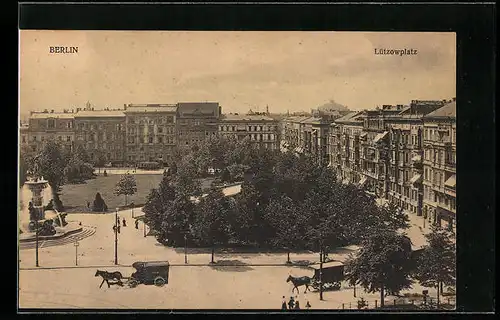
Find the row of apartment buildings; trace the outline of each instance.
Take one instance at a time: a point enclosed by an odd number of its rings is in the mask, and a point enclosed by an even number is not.
[[[292,149],[299,154],[305,152],[312,154],[320,164],[332,167],[336,172],[338,179],[345,183],[351,183],[363,188],[375,197],[392,201],[406,211],[427,218],[432,222],[446,222],[452,229],[455,224],[456,202],[456,103],[454,99],[449,101],[413,101],[408,105],[385,105],[381,108],[348,113],[336,119],[326,119],[318,117],[292,117],[285,119],[282,128],[282,140],[280,146],[283,151]]]
[[[167,165],[172,162],[175,150],[189,147],[204,140],[207,136],[218,135],[232,136],[241,139],[248,137],[252,142],[264,148],[277,149],[279,141],[278,121],[264,114],[251,113],[246,115],[232,114],[225,115],[217,102],[194,102],[192,103],[162,104],[128,104],[122,109],[111,110],[107,108],[102,110],[95,110],[88,102],[85,108],[60,112],[48,111],[31,113],[28,125],[20,126],[20,145],[30,152],[40,151],[46,141],[53,139],[60,142],[63,147],[70,150],[79,145],[84,147],[93,161],[98,162],[112,163],[117,165],[134,164],[141,162],[158,162]]]

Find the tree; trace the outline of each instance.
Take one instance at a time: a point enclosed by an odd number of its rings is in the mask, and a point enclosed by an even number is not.
[[[163,217],[168,205],[176,198],[176,194],[172,184],[172,180],[170,176],[165,176],[162,180],[158,189],[152,189],[148,196],[147,200],[143,208],[143,212],[145,213],[145,222],[149,225],[151,229],[156,231],[160,230]]]
[[[60,145],[50,139],[44,146],[41,152],[33,158],[33,175],[37,177],[42,177],[47,180],[52,192],[52,196],[57,211],[65,211],[62,202],[59,197],[59,191],[64,182],[64,169],[66,166],[66,158],[63,154]]]
[[[404,235],[388,229],[384,229],[372,235],[366,240],[362,241],[362,246],[355,256],[347,260],[345,273],[347,279],[352,285],[359,284],[369,293],[380,292],[381,300],[381,307],[384,307],[384,299],[387,292],[391,294],[397,294],[402,290],[411,287],[412,281],[410,276],[412,271],[412,263],[411,256],[412,252],[410,239]]]
[[[124,195],[125,197],[125,205],[127,205],[127,196],[134,195],[137,191],[136,182],[134,176],[128,173],[124,175],[123,175],[118,183],[117,183],[114,194],[118,196],[120,195]]]
[[[163,215],[161,218],[161,225],[158,231],[157,240],[166,245],[179,246],[183,243],[185,234],[190,231],[190,226],[192,222],[194,209],[194,205],[190,199],[181,195],[176,195],[176,198],[165,205]]]
[[[273,228],[275,233],[272,242],[273,245],[280,248],[288,248],[288,253],[287,262],[290,263],[290,251],[299,249],[303,247],[306,234],[307,224],[306,218],[305,216],[291,198],[286,195],[282,195],[280,198],[271,200],[266,209],[266,213],[265,218]]]
[[[60,186],[64,183],[64,169],[66,165],[60,146],[56,142],[49,140],[44,146],[40,154],[36,155],[34,159],[34,172],[35,176],[46,178],[54,193],[58,191]]]
[[[379,208],[379,217],[383,220],[381,220],[386,226],[395,231],[400,230],[407,230],[410,226],[410,222],[409,218],[406,213],[404,213],[403,209],[399,207],[393,202],[390,202],[385,205]]]
[[[229,202],[220,189],[211,189],[209,193],[200,200],[196,207],[196,214],[193,218],[192,230],[192,234],[198,241],[200,245],[206,244],[211,246],[212,250],[211,259],[211,263],[214,263],[214,256],[215,246],[220,245],[227,245],[230,238],[230,230],[228,222],[228,218],[231,207]]]
[[[75,157],[81,160],[85,163],[90,163],[90,157],[87,152],[83,146],[79,144],[79,145],[76,146],[75,151]]]
[[[100,193],[96,193],[95,199],[93,202],[93,211],[96,212],[106,212],[108,209],[106,204]]]
[[[64,170],[65,181],[69,183],[81,183],[86,180],[93,178],[93,174],[94,170],[90,163],[86,163],[82,160],[75,154],[68,161]]]
[[[436,225],[433,225],[430,233],[425,235],[428,244],[424,246],[422,251],[418,257],[416,263],[416,267],[415,278],[424,286],[437,288],[438,298],[437,303],[438,309],[440,302],[440,289],[442,284],[454,286],[456,278],[456,252],[452,234],[447,230]]]
[[[222,171],[221,176],[221,178],[220,178],[222,182],[230,182],[231,180],[231,175],[228,169],[226,168],[225,167]]]

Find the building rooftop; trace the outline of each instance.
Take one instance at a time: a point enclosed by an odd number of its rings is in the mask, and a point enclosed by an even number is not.
[[[75,114],[75,118],[88,117],[125,117],[125,115],[124,110],[86,110],[82,111],[79,111]]]
[[[46,119],[50,118],[63,119],[72,119],[76,116],[75,115],[74,113],[54,112],[34,112],[30,114],[30,119]]]
[[[225,114],[221,116],[221,121],[277,121],[277,120],[271,117],[264,115],[254,115],[234,114]]]
[[[176,104],[177,110],[180,116],[204,115],[207,116],[219,116],[219,102],[180,102]]]
[[[428,114],[424,117],[425,119],[432,118],[456,118],[456,101],[453,101],[436,110]]]
[[[360,121],[359,117],[356,117],[362,115],[362,112],[360,111],[355,111],[353,112],[348,113],[350,114],[345,115],[342,117],[335,120],[335,123],[349,123],[356,122]]]
[[[170,112],[174,113],[178,110],[176,105],[168,104],[129,104],[124,111],[124,113],[135,113],[156,112]]]

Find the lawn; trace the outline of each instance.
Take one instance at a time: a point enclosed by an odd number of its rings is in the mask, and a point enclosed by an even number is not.
[[[124,196],[118,196],[114,195],[114,190],[117,183],[121,177],[120,175],[109,175],[106,177],[102,176],[89,180],[84,184],[69,184],[63,186],[60,197],[67,212],[86,212],[90,211],[87,207],[87,202],[93,203],[96,193],[99,192],[107,205],[110,212],[116,208],[125,204]],[[149,193],[152,188],[158,188],[162,178],[162,174],[156,174],[148,175],[142,174],[135,176],[137,187],[137,193],[128,197],[128,203],[133,202],[137,205],[144,204]]]
[[[84,184],[70,184],[62,186],[62,189],[60,197],[67,212],[90,212],[87,208],[87,202],[93,203],[96,193],[99,192],[107,205],[110,212],[116,208],[125,204],[124,196],[118,196],[114,195],[115,186],[120,179],[121,175],[108,175],[107,177],[99,176],[94,179],[89,180]],[[128,197],[128,203],[132,202],[136,205],[143,205],[146,201],[148,195],[152,188],[158,188],[163,176],[160,174],[139,174],[135,176],[137,187],[137,193]],[[209,180],[202,181],[202,188],[205,189],[211,185]]]

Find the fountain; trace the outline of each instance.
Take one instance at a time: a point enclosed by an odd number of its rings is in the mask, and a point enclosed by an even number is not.
[[[53,206],[52,191],[48,181],[42,178],[30,178],[25,183],[21,191],[20,196],[21,204],[19,229],[20,231],[19,242],[25,242],[36,241],[36,222],[39,221],[39,234],[44,240],[60,238],[70,234],[82,231],[82,227],[78,223],[74,222],[69,223],[65,221],[65,215],[58,212]],[[26,201],[29,197],[29,193],[31,193],[31,200],[26,207]]]

